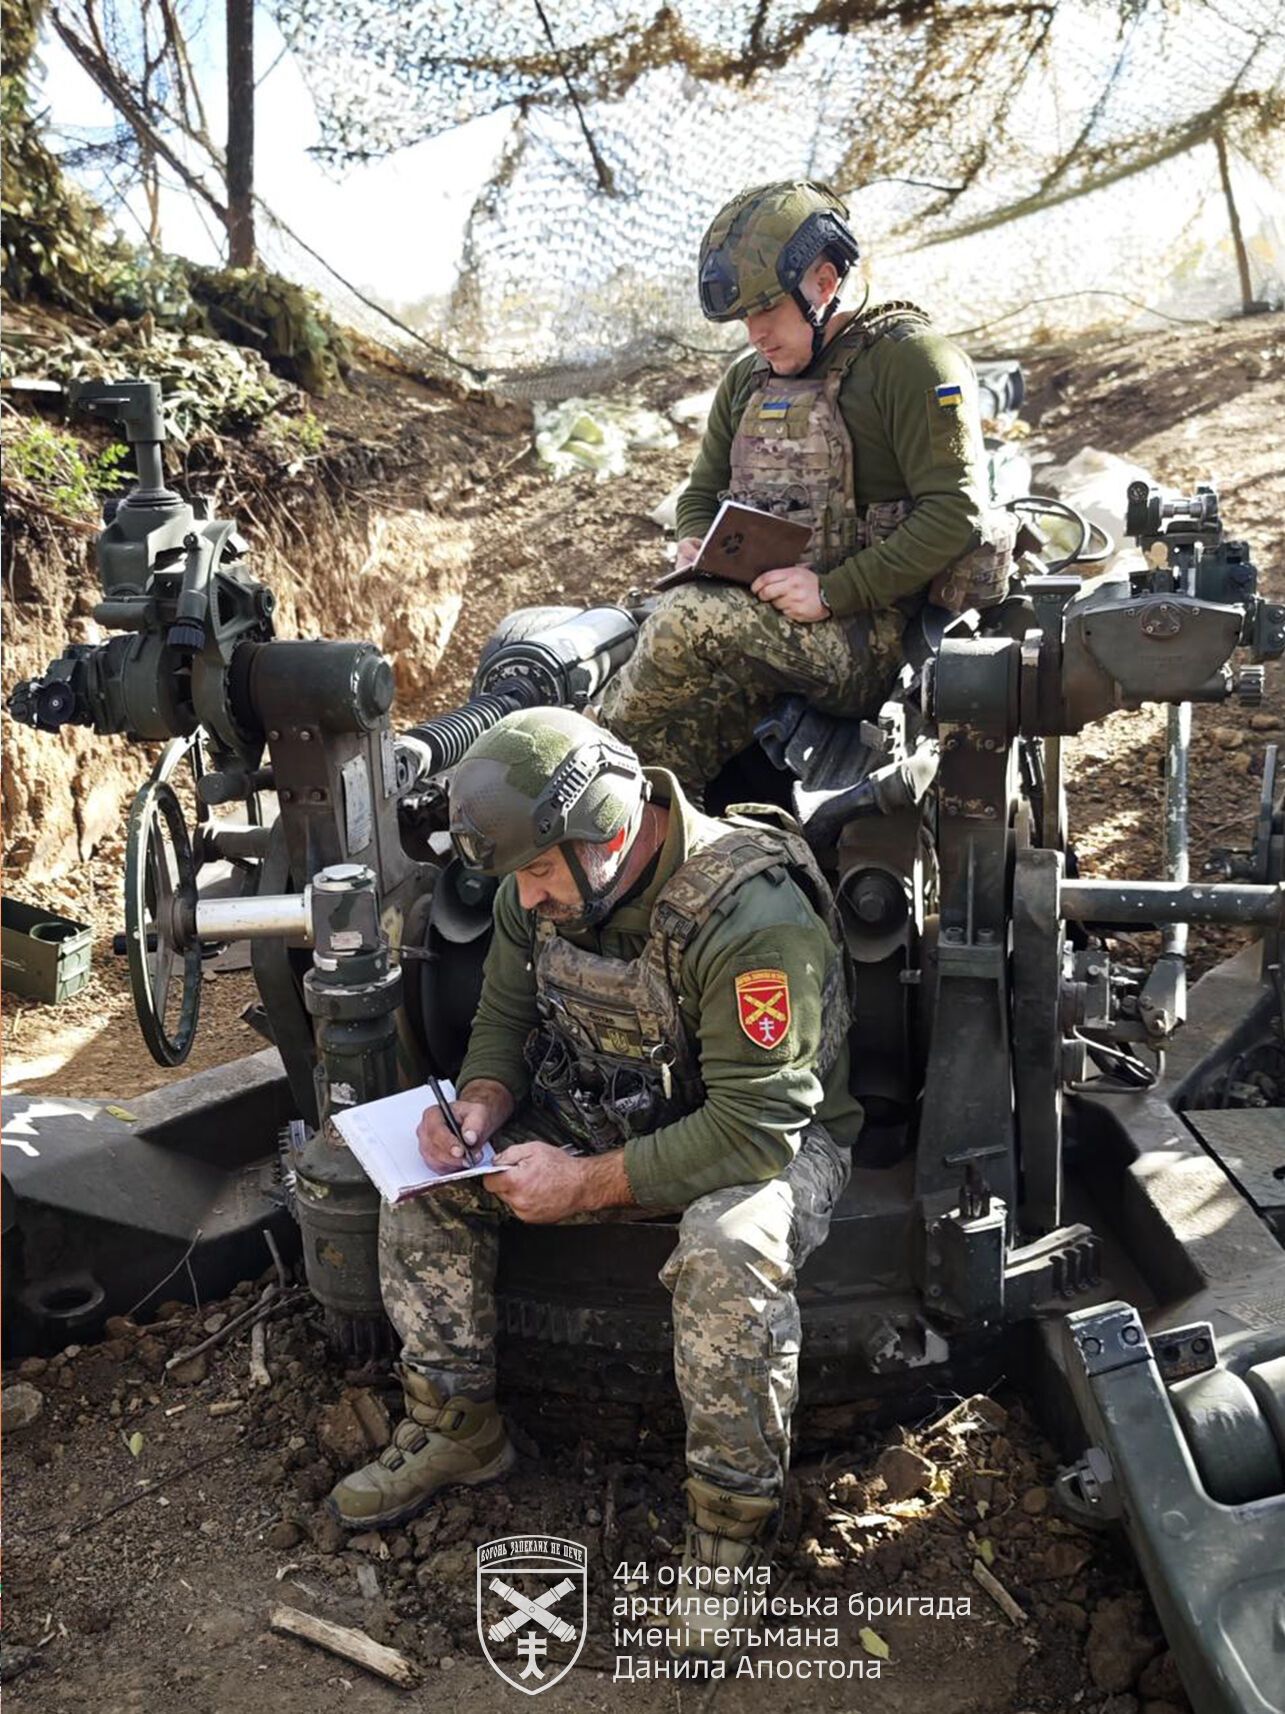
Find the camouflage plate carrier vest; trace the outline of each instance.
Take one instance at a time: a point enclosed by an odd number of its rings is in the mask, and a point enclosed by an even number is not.
[[[756,367],[730,452],[730,485],[723,497],[776,513],[813,529],[805,561],[819,573],[828,572],[857,551],[889,536],[907,517],[914,502],[908,497],[858,507],[855,497],[855,449],[838,401],[843,382],[854,361],[882,337],[902,338],[930,327],[929,317],[912,303],[896,300],[863,313],[825,348],[818,372],[806,377],[778,377],[761,361]],[[988,518],[983,541],[933,578],[928,599],[955,612],[995,603],[1006,594],[1017,526],[1008,513],[994,513]]]
[[[785,872],[799,885],[837,944],[822,994],[823,1033],[816,1073],[824,1080],[837,1059],[849,1020],[840,928],[830,891],[806,843],[796,834],[740,816],[730,816],[716,839],[693,854],[667,881],[652,906],[647,943],[635,960],[613,959],[573,945],[545,919],[535,919],[534,952],[537,1004],[542,1019],[524,1048],[533,1079],[532,1099],[576,1144],[598,1153],[692,1113],[705,1100],[695,1031],[683,1017],[679,999],[684,952],[717,909],[752,875]]]

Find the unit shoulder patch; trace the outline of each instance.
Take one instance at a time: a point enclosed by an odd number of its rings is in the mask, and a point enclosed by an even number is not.
[[[745,1036],[759,1048],[769,1050],[779,1045],[788,1033],[791,1017],[788,975],[783,969],[768,968],[744,972],[735,978],[735,990],[739,1024]]]

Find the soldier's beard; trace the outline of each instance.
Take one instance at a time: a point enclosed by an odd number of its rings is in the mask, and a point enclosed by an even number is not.
[[[545,901],[535,907],[535,914],[539,917],[555,923],[567,924],[575,922],[582,917],[584,910],[583,904],[571,905]]]
[[[591,896],[572,905],[546,900],[536,907],[536,914],[548,921],[571,927],[590,926],[608,914],[620,883],[633,840],[628,838],[620,850],[610,851],[606,845],[577,841],[574,848],[575,858]]]

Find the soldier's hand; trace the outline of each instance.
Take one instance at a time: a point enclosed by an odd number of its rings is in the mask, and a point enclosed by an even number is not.
[[[816,573],[806,566],[797,565],[761,573],[751,584],[751,590],[759,599],[772,605],[788,619],[801,623],[815,623],[830,617],[830,610],[821,599],[820,581]]]
[[[547,1141],[534,1140],[506,1147],[495,1158],[511,1170],[487,1175],[482,1181],[484,1187],[506,1203],[519,1218],[530,1223],[552,1223],[581,1211],[581,1160]]]
[[[438,1106],[433,1105],[424,1112],[417,1130],[417,1139],[421,1156],[430,1169],[438,1173],[455,1171],[468,1164],[463,1149],[453,1136]],[[487,1107],[482,1103],[457,1100],[450,1105],[471,1148],[480,1147],[489,1133]]]
[[[680,540],[677,544],[675,563],[675,570],[685,570],[697,557],[700,549],[702,538],[696,537],[688,537]]]

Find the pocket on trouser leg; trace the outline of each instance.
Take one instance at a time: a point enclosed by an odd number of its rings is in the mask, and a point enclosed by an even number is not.
[[[829,620],[810,625],[791,621],[764,602],[742,668],[747,682],[759,687],[766,695],[801,694],[818,706],[840,693],[850,669],[852,652],[841,624]]]

